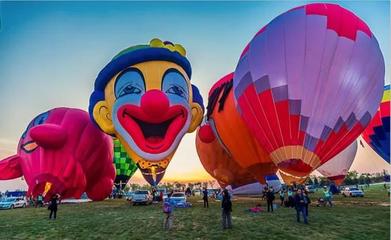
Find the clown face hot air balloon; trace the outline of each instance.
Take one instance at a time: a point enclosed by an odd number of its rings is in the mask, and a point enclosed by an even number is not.
[[[243,168],[252,174],[254,178],[263,183],[265,183],[264,176],[275,174],[277,169],[275,165],[271,160],[268,153],[263,149],[259,145],[241,118],[235,107],[232,89],[233,74],[232,73],[225,76],[212,86],[209,95],[207,110],[207,119],[209,123],[220,142],[231,155],[234,160]]]
[[[342,184],[349,170],[355,158],[357,152],[357,148],[358,146],[357,141],[354,141],[353,143],[341,152],[317,169],[322,175],[333,181],[338,185]]]
[[[50,199],[54,194],[60,194],[62,198],[79,198],[85,191],[91,200],[103,200],[111,194],[115,172],[112,162],[112,139],[100,131],[90,120],[88,113],[82,110],[67,108],[56,108],[39,115],[31,121],[21,138],[19,142],[17,154],[0,161],[0,180],[10,179],[23,176],[28,186],[28,194],[36,196],[40,194],[44,195],[46,200]]]
[[[114,151],[113,161],[115,166],[116,172],[116,176],[114,182],[114,183],[117,188],[123,190],[129,180],[137,170],[137,166],[128,155],[126,151],[118,139],[113,139]]]
[[[125,49],[115,56],[100,72],[95,82],[94,91],[91,96],[89,109],[91,117],[103,131],[118,138],[125,148],[130,157],[135,161],[146,179],[150,184],[155,185],[160,181],[184,134],[194,131],[201,122],[203,114],[202,100],[196,87],[190,83],[191,73],[190,63],[186,57],[186,51],[181,45],[153,38],[148,45],[138,45]]]
[[[243,119],[259,143],[269,154],[274,163],[285,173],[298,177],[303,177],[322,164],[326,162],[353,142],[367,126],[374,115],[381,99],[385,69],[383,57],[377,41],[370,29],[363,21],[351,12],[335,4],[320,4],[316,3],[295,8],[277,17],[259,31],[244,50],[234,73],[234,94],[238,109]]]
[[[205,169],[211,176],[217,180],[221,187],[225,187],[229,185],[240,186],[254,182],[254,177],[248,172],[237,164],[221,145],[216,137],[214,137],[212,130],[207,126],[202,126],[197,132],[196,140],[196,144],[197,152],[201,162]]]
[[[362,134],[362,136],[366,142],[370,145],[373,150],[389,163],[390,163],[390,85],[384,86],[384,92],[382,100],[379,108],[374,117],[369,125]]]

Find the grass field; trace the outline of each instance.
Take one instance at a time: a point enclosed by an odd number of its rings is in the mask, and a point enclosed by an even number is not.
[[[257,214],[250,213],[246,210],[257,203],[266,204],[257,198],[236,198],[233,202],[233,229],[222,230],[220,222],[220,203],[210,200],[210,209],[204,209],[200,198],[189,198],[194,207],[187,209],[174,209],[174,228],[168,232],[162,231],[163,221],[161,205],[139,206],[132,206],[124,200],[108,200],[104,201],[70,205],[60,205],[57,220],[48,221],[48,211],[44,208],[39,209],[31,208],[0,211],[0,239],[280,239],[313,239],[317,240],[326,239],[355,239],[372,240],[390,239],[390,208],[388,195],[381,184],[365,189],[366,196],[362,198],[347,198],[340,196],[334,196],[335,207],[315,207],[315,200],[320,193],[313,194],[311,198],[313,203],[309,211],[309,225],[300,224],[295,221],[295,213],[294,209],[279,208],[273,213],[262,212]]]

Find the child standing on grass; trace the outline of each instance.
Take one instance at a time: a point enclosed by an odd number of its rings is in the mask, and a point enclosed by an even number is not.
[[[169,230],[172,228],[173,222],[173,207],[170,199],[171,195],[170,193],[165,201],[163,201],[163,213],[165,214],[164,221],[164,228],[165,230]]]
[[[327,203],[330,205],[331,208],[333,206],[332,201],[332,194],[330,190],[325,186],[324,189],[324,197],[325,205],[326,207]]]

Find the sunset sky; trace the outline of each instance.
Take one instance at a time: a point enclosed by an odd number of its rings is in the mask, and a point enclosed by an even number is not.
[[[108,61],[121,50],[129,46],[147,43],[155,37],[181,44],[186,48],[193,70],[192,82],[200,88],[202,94],[205,98],[211,85],[222,76],[234,70],[239,56],[245,45],[259,29],[275,17],[291,8],[308,3],[303,1],[225,2],[33,2],[8,2],[0,1],[0,101],[2,108],[0,122],[0,159],[15,153],[18,139],[31,119],[38,114],[49,109],[62,106],[79,108],[87,110],[89,97],[97,74]],[[378,40],[385,59],[386,69],[386,83],[390,84],[390,5],[388,1],[349,1],[345,2],[335,1],[340,5],[354,12],[367,23]],[[184,137],[167,171],[164,181],[178,180],[183,181],[210,179],[209,175],[203,170],[195,149],[195,137],[194,133]],[[390,167],[366,145],[365,149],[360,146],[352,168],[362,172],[377,172]],[[0,181],[0,191],[26,186],[20,179],[11,181]],[[143,182],[139,171],[132,181]]]

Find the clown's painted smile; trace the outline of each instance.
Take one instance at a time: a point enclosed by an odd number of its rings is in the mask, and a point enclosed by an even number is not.
[[[187,110],[182,106],[178,105],[170,107],[164,114],[154,117],[145,113],[141,107],[130,105],[123,105],[119,110],[117,114],[120,123],[131,136],[139,148],[145,152],[154,153],[159,153],[167,150],[172,144],[176,137],[184,126],[188,115]]]

